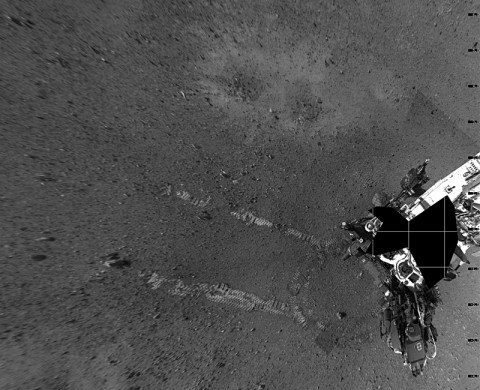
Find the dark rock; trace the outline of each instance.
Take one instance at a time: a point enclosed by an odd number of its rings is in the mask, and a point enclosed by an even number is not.
[[[45,174],[37,174],[34,178],[42,182],[54,182],[58,180],[54,178],[48,173],[43,173]]]
[[[57,240],[53,237],[41,237],[35,240],[40,242],[44,241],[48,241],[51,242]]]
[[[341,320],[341,319],[345,318],[347,314],[344,312],[337,312],[337,315],[336,313],[337,318]]]
[[[220,173],[222,177],[226,178],[230,178],[231,176],[230,174],[223,170],[221,170]]]
[[[199,219],[204,220],[211,220],[212,218],[212,217],[207,211],[203,211],[198,217]]]
[[[47,257],[46,255],[33,255],[31,256],[32,260],[37,261],[42,261],[48,258]]]
[[[105,262],[105,265],[109,266],[107,267],[117,268],[121,268],[130,267],[131,265],[131,261],[127,259],[116,259],[112,260],[109,260]]]

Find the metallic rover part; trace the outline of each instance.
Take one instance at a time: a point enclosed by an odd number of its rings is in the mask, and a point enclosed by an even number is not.
[[[382,301],[382,314],[380,322],[380,335],[394,352],[403,355],[404,364],[409,366],[414,376],[422,375],[427,360],[435,358],[437,352],[436,345],[438,334],[432,322],[436,307],[441,303],[437,285],[428,286],[420,267],[408,247],[398,249],[388,253],[376,254],[372,251],[368,251],[382,225],[382,221],[370,214],[365,217],[342,223],[341,228],[347,231],[353,241],[344,256],[344,260],[354,256],[368,263],[379,265],[387,271],[389,276],[385,285],[387,290]],[[473,246],[480,247],[480,152],[465,164],[434,184],[411,203],[406,203],[407,199],[413,197],[429,179],[425,171],[428,159],[416,168],[412,168],[401,181],[401,191],[385,203],[379,196],[374,197],[373,205],[393,208],[409,222],[416,217],[447,196],[455,210],[455,218],[457,226],[458,240],[452,259],[448,259],[444,280],[450,281],[457,276],[459,268],[464,264],[469,262],[465,254],[468,249]]]

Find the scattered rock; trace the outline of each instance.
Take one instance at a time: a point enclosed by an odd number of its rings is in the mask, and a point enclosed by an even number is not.
[[[127,259],[116,259],[112,260],[109,260],[104,263],[106,266],[116,268],[121,268],[130,267],[131,265],[131,261]]]
[[[212,218],[212,216],[207,211],[203,211],[198,217],[199,219],[204,220],[211,220]]]
[[[100,257],[109,259],[103,263],[108,267],[119,268],[130,267],[131,265],[131,261],[127,259],[123,258],[121,258],[119,253],[117,252],[113,252],[106,255]]]
[[[35,175],[35,179],[36,179],[42,182],[54,182],[58,180],[54,178],[48,173],[41,173]]]
[[[41,237],[35,240],[36,241],[40,242],[47,241],[53,241],[57,240],[53,237]]]
[[[24,17],[18,18],[17,18],[13,16],[6,15],[7,20],[8,19],[19,26],[31,28],[33,28],[32,26],[36,25],[35,24],[34,22],[28,19],[22,18]]]
[[[32,260],[37,261],[42,261],[48,258],[47,257],[46,255],[42,255],[38,254],[40,255],[33,255],[31,256]]]
[[[337,312],[336,315],[339,320],[341,320],[346,317],[347,314],[344,312]]]
[[[223,170],[221,170],[220,173],[221,176],[225,178],[230,178],[231,176],[230,174]]]

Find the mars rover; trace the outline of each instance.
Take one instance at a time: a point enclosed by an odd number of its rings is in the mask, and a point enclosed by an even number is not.
[[[475,156],[469,156],[469,161],[433,185],[426,191],[421,188],[429,179],[426,173],[427,160],[416,168],[412,168],[401,181],[401,191],[392,197],[375,195],[374,206],[365,217],[342,223],[341,227],[349,233],[352,242],[343,258],[357,257],[373,263],[385,276],[383,282],[382,314],[380,324],[381,336],[395,353],[401,354],[405,365],[409,366],[414,376],[421,375],[428,359],[433,359],[436,354],[437,331],[432,322],[435,309],[441,301],[437,284],[441,279],[450,281],[458,276],[458,269],[468,261],[466,253],[471,246],[480,246],[480,153]]]

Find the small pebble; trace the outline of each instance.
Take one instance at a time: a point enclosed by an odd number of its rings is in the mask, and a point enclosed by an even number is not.
[[[337,315],[337,318],[341,320],[342,319],[346,317],[346,313],[344,312],[337,312],[336,317]]]
[[[35,240],[36,241],[40,242],[43,241],[55,241],[55,238],[53,237],[41,237]]]
[[[225,178],[230,178],[231,176],[230,174],[223,170],[220,171],[221,176],[223,176]]]
[[[109,267],[115,268],[119,268],[130,267],[131,265],[131,264],[130,260],[124,259],[113,259],[115,260],[110,260],[105,262],[104,264]]]
[[[204,220],[211,220],[212,218],[212,217],[207,211],[203,211],[198,217],[199,219]]]

